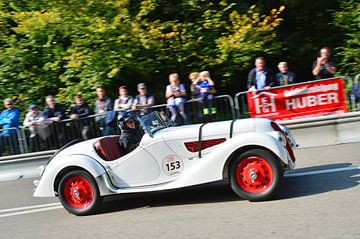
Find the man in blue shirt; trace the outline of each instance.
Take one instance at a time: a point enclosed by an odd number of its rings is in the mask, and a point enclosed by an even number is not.
[[[258,90],[269,89],[270,87],[274,86],[274,78],[273,74],[270,69],[266,68],[265,64],[265,59],[262,57],[257,57],[255,61],[255,68],[254,68],[249,72],[248,77],[248,82],[247,86],[248,90]]]
[[[1,112],[0,117],[0,125],[2,126],[2,130],[0,134],[0,157],[4,151],[4,147],[8,144],[12,147],[15,154],[19,154],[20,152],[19,145],[17,137],[17,130],[19,127],[19,123],[20,113],[18,109],[13,105],[13,100],[9,98],[8,98],[4,100],[4,105],[6,109]]]

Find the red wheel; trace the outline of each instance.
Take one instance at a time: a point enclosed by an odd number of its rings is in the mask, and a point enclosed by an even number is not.
[[[231,163],[230,170],[230,180],[232,189],[241,197],[253,201],[265,200],[271,198],[278,192],[283,176],[283,171],[279,162],[270,152],[262,149],[253,149],[242,154]]]
[[[76,215],[86,215],[95,212],[101,203],[102,199],[99,194],[99,190],[94,179],[88,172],[80,170],[76,170],[68,173],[64,176],[60,182],[59,187],[59,197],[60,201],[66,210]]]
[[[80,176],[75,176],[70,178],[65,182],[64,189],[64,195],[66,200],[68,204],[75,208],[81,208],[81,209],[85,208],[89,206],[93,200],[94,197],[93,190],[89,182],[84,178]]]

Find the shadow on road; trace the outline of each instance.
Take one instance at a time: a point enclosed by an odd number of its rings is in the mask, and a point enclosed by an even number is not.
[[[192,204],[211,203],[234,201],[242,200],[233,192],[228,183],[220,182],[189,188],[164,192],[123,195],[118,195],[105,198],[103,205],[98,213],[106,213],[120,211],[139,209],[146,207],[157,207]],[[351,170],[295,177],[286,177],[280,193],[274,200],[284,200],[292,198],[302,197],[324,193],[336,190],[341,190],[351,188],[360,184],[360,169],[355,169]],[[307,172],[312,172],[320,170],[335,169],[349,167],[353,165],[349,163],[343,163],[341,164],[333,164],[313,167],[303,168],[294,171],[294,173]]]
[[[310,175],[304,176],[295,177],[291,177],[285,178],[282,192],[278,195],[277,199],[284,199],[302,197],[324,193],[337,190],[342,190],[354,187],[360,184],[360,169],[353,169],[344,171]],[[352,164],[348,163],[343,163],[339,164],[334,164],[312,167],[302,168],[294,171],[294,173],[309,172],[333,169],[345,168],[353,166]]]

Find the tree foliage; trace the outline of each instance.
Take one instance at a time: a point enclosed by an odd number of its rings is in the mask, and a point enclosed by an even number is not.
[[[275,66],[279,60],[286,60],[306,81],[313,60],[321,46],[339,47],[337,51],[343,60],[342,65],[345,72],[357,72],[359,64],[359,4],[351,0],[340,5],[339,1],[315,1],[310,4],[304,0],[261,1],[209,0],[65,0],[0,0],[0,96],[5,97],[18,97],[18,103],[24,111],[29,103],[43,104],[43,98],[49,94],[54,94],[63,103],[71,103],[76,93],[81,91],[90,104],[94,101],[96,87],[102,85],[113,98],[117,95],[117,85],[128,85],[131,93],[135,94],[136,84],[140,82],[148,83],[152,92],[162,100],[164,87],[168,82],[167,77],[170,72],[179,72],[186,84],[187,76],[191,71],[211,70],[219,91],[233,93],[243,90],[246,84],[246,74],[252,66],[255,57],[261,55],[267,58],[270,66]],[[345,41],[339,41],[343,36],[347,36]]]
[[[240,69],[248,68],[252,58],[261,52],[275,52],[279,45],[272,42],[276,35],[275,30],[281,20],[279,15],[284,8],[270,10],[269,14],[260,14],[254,6],[247,9],[230,1],[181,0],[176,1],[154,0],[133,1],[127,0],[75,0],[24,1],[2,1],[0,7],[1,46],[0,73],[1,95],[17,96],[23,107],[31,102],[41,104],[45,95],[54,93],[63,103],[70,103],[77,92],[82,92],[88,100],[94,98],[94,88],[101,85],[107,87],[108,91],[116,94],[116,86],[124,84],[134,87],[137,82],[144,81],[150,84],[153,91],[159,95],[163,95],[163,87],[167,82],[167,75],[174,70],[186,76],[192,70],[217,69],[217,77],[223,77],[224,84]]]
[[[344,32],[345,38],[344,44],[338,48],[338,55],[342,58],[341,65],[341,71],[343,74],[347,74],[351,76],[358,74],[360,74],[360,11],[360,2],[351,0],[349,1],[343,1],[341,7],[341,11],[335,13],[335,20],[334,24],[338,27]]]

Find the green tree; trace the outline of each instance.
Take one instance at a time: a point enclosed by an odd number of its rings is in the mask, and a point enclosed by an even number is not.
[[[245,86],[245,80],[238,83],[235,76],[248,70],[253,58],[259,54],[271,54],[278,51],[280,44],[274,43],[277,28],[281,21],[280,15],[284,8],[270,9],[267,13],[263,13],[255,6],[248,7],[235,1],[178,0],[174,1],[156,0],[63,0],[15,1],[7,0],[0,3],[0,73],[1,95],[18,96],[23,108],[30,103],[42,104],[44,96],[54,93],[62,103],[71,103],[76,92],[82,92],[87,100],[91,103],[96,95],[94,89],[102,84],[112,96],[116,95],[118,85],[125,84],[134,90],[136,84],[143,81],[151,85],[151,90],[163,100],[164,87],[167,83],[167,75],[174,70],[186,77],[190,71],[207,69],[214,73],[218,85],[225,87],[234,82],[239,90]]]
[[[337,48],[339,58],[343,59],[340,64],[341,68],[341,73],[348,75],[353,76],[360,73],[360,13],[360,2],[351,0],[349,1],[343,1],[341,5],[341,11],[335,12],[335,20],[334,24],[338,27],[343,31],[345,36],[345,40],[343,45]]]

